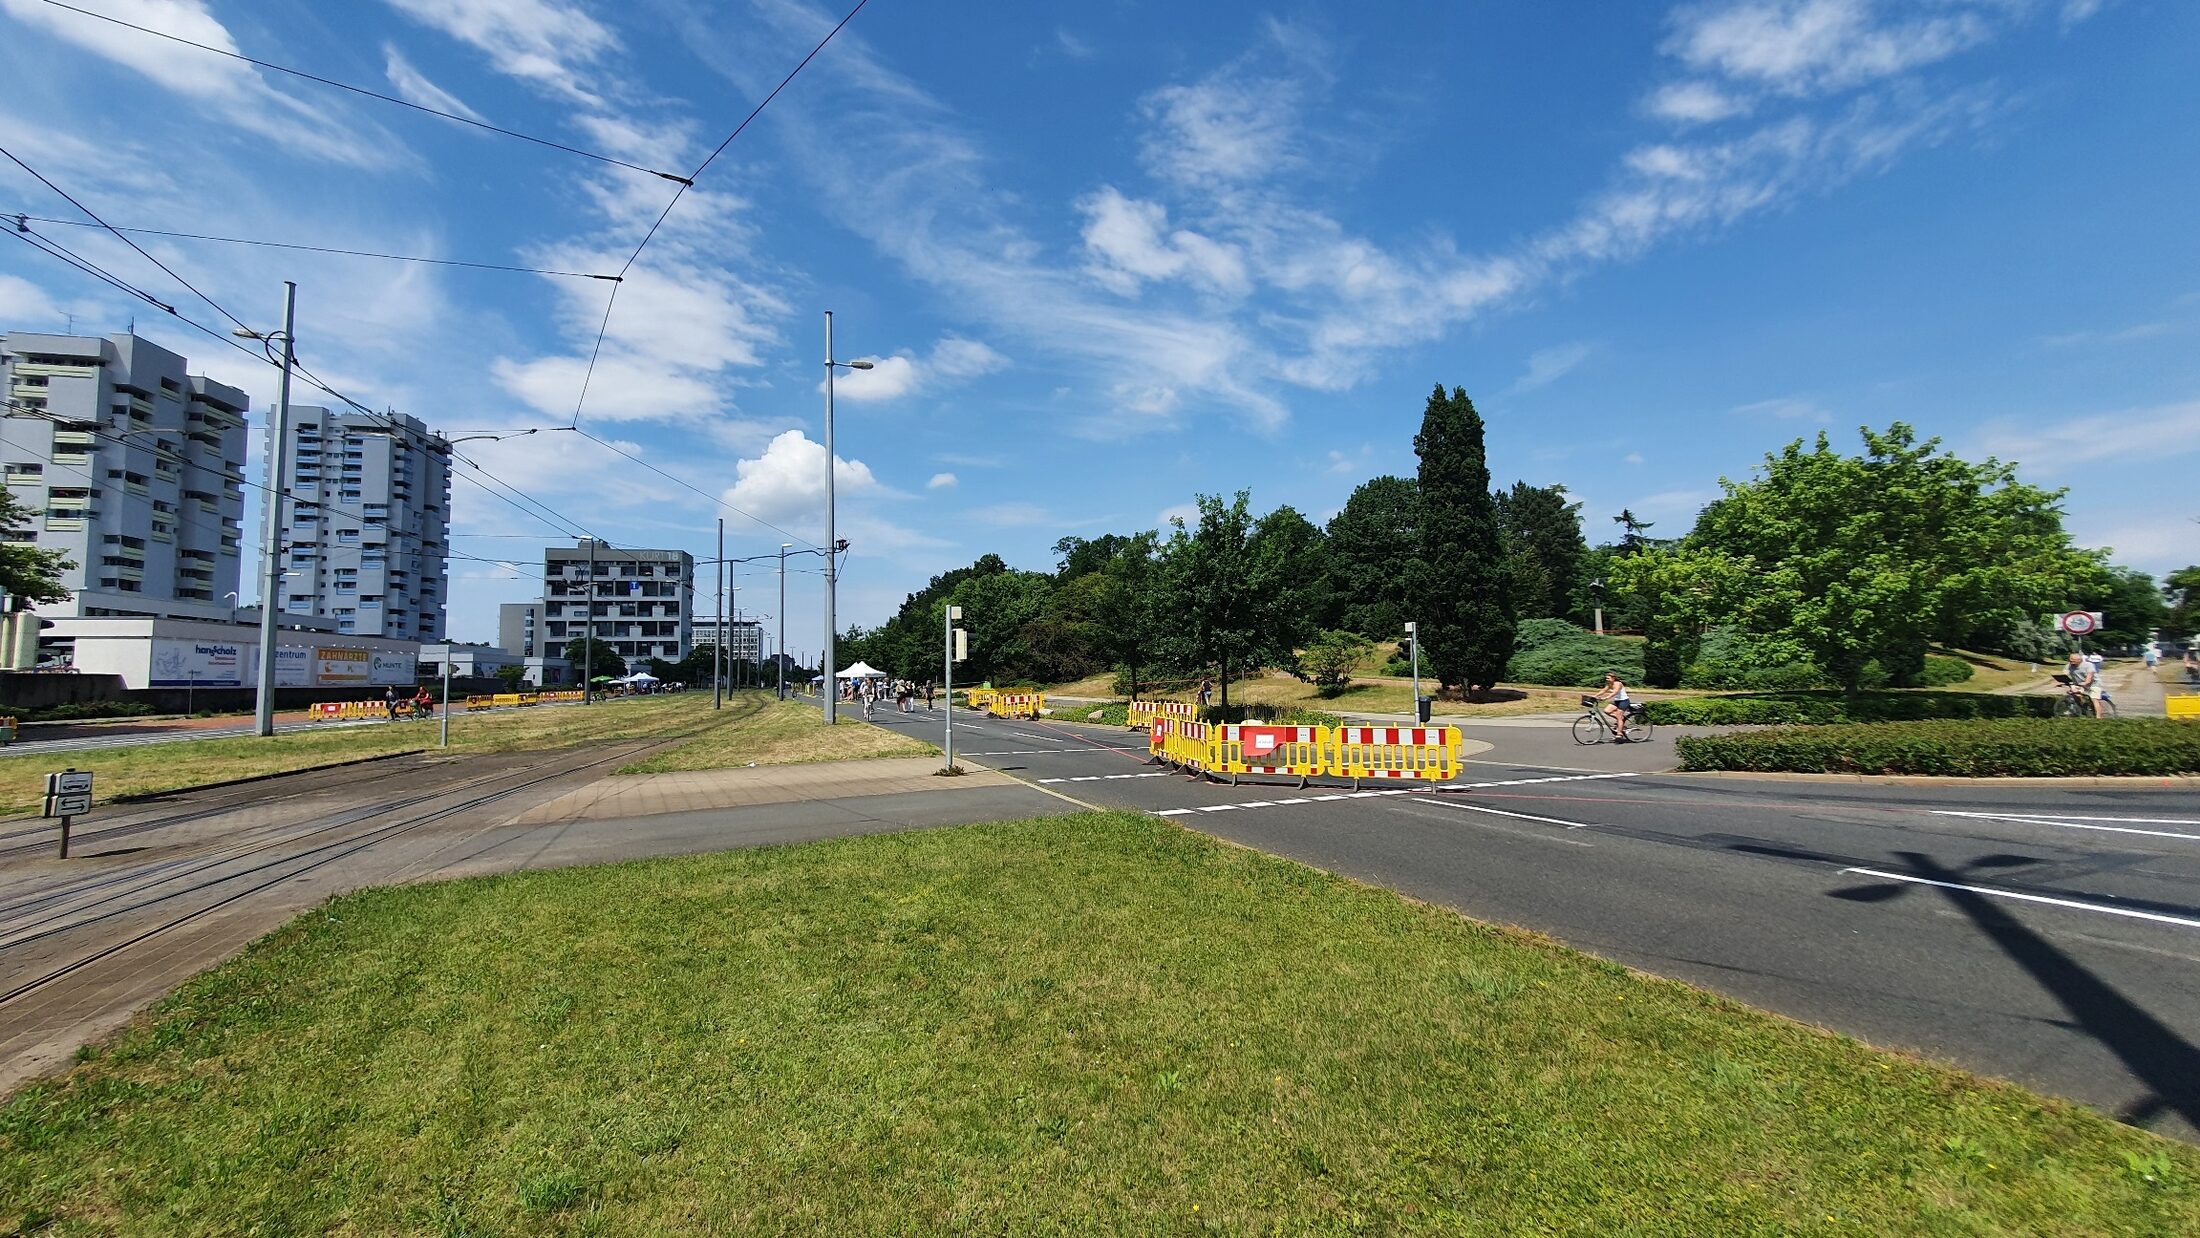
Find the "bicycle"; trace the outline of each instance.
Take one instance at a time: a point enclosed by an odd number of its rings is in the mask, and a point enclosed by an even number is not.
[[[1587,745],[1618,741],[1616,726],[1603,708],[1605,702],[1597,697],[1585,695],[1581,699],[1586,713],[1572,723],[1572,734],[1576,744]],[[1649,742],[1654,727],[1647,717],[1647,707],[1640,702],[1630,701],[1627,705],[1629,719],[1627,742]]]
[[[2095,717],[2092,699],[2074,684],[2067,675],[2057,674],[2050,677],[2063,687],[2062,697],[2053,708],[2054,716],[2064,718],[2086,718]],[[2104,689],[2100,698],[2101,710],[2098,716],[2105,718],[2116,717],[2116,706],[2110,694]]]

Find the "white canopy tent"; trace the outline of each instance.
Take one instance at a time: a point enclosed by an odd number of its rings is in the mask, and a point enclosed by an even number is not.
[[[836,678],[843,680],[864,679],[876,678],[881,679],[887,678],[886,673],[870,666],[864,662],[860,661],[854,665],[842,671],[838,672]]]
[[[645,671],[635,673],[612,681],[616,683],[629,684],[644,684],[660,682],[659,678]]]

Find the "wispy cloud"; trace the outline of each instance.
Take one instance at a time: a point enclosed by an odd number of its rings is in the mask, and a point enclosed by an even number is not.
[[[2065,419],[2038,425],[1997,424],[1989,427],[1981,434],[1981,446],[1996,457],[2025,464],[2027,469],[2052,475],[2069,473],[2073,466],[2104,461],[2149,459],[2186,455],[2200,449],[2200,399]]]
[[[958,485],[959,480],[956,474],[949,472],[940,472],[934,474],[926,483],[926,489],[937,489],[952,488]]]
[[[393,43],[384,43],[386,76],[400,97],[415,104],[480,121],[484,119],[479,113],[448,92],[437,86],[411,65]]]
[[[592,86],[600,79],[591,68],[620,46],[612,32],[579,6],[557,0],[386,0],[390,5],[430,28],[438,29],[484,53],[499,72],[525,80],[561,97],[590,106],[602,102]]]
[[[1593,345],[1585,342],[1574,342],[1538,350],[1530,356],[1525,370],[1508,391],[1511,395],[1537,390],[1550,384],[1581,365],[1594,351]]]
[[[1822,424],[1831,422],[1830,414],[1810,400],[1794,397],[1782,397],[1740,405],[1731,410],[1735,416],[1766,418],[1785,421],[1805,420]]]
[[[270,83],[257,68],[242,61],[178,46],[170,41],[34,0],[0,0],[0,9],[14,19],[131,70],[237,128],[255,134],[296,155],[328,163],[380,170],[412,164],[412,157],[387,131],[332,105],[296,97]],[[229,30],[200,0],[160,0],[127,5],[121,15],[144,28],[233,53],[243,51]]]
[[[2044,337],[2042,343],[2055,348],[2122,344],[2164,337],[2189,329],[2188,324],[2172,320],[2146,322],[2111,330],[2086,330]]]

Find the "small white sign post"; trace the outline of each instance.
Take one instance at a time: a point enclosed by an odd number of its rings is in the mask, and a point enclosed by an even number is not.
[[[70,832],[73,816],[89,812],[92,803],[93,773],[86,771],[82,772],[72,769],[47,775],[43,816],[60,818],[59,835],[59,858],[69,858]]]
[[[953,664],[967,657],[967,633],[953,626],[962,616],[962,607],[950,605],[945,607],[944,621],[943,680],[944,689],[943,710],[944,720],[944,764],[942,773],[951,775],[957,772],[953,758],[952,725]]]

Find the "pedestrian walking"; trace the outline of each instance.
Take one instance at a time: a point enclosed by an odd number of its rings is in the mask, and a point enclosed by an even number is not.
[[[393,685],[385,689],[385,706],[388,720],[393,721],[397,720],[398,704],[398,696]]]
[[[933,707],[935,688],[934,682],[928,679],[924,684],[923,689],[924,708],[929,712]]]
[[[1213,690],[1213,680],[1211,676],[1202,678],[1197,689],[1197,704],[1203,710],[1209,705]]]
[[[2157,666],[2159,658],[2159,651],[2157,645],[2151,641],[2143,648],[2143,660],[2148,672],[2154,671]]]

